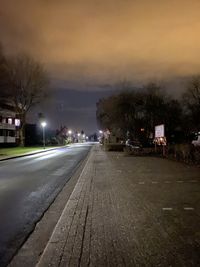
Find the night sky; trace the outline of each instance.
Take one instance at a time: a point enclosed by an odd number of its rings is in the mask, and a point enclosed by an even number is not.
[[[51,128],[57,127],[61,124],[72,128],[83,129],[89,132],[95,131],[97,127],[95,120],[95,104],[99,97],[109,95],[113,85],[122,80],[126,79],[132,81],[134,85],[143,84],[149,80],[165,81],[175,93],[182,90],[182,80],[195,74],[199,73],[200,67],[200,0],[194,0],[102,0],[0,0],[0,40],[6,53],[11,54],[25,52],[30,54],[39,61],[43,62],[50,76],[51,82],[51,98],[32,112],[32,118],[36,118],[37,111],[44,111]]]

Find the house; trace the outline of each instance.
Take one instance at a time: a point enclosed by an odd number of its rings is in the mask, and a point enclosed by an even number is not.
[[[8,104],[2,103],[0,103],[0,146],[2,146],[8,144],[17,144],[19,140],[19,132],[18,130],[20,125],[20,121],[17,117],[12,106]]]

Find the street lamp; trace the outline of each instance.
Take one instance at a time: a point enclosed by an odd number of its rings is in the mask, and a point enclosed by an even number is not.
[[[42,123],[41,121],[41,125],[43,129],[43,147],[45,150],[45,128],[47,124],[44,120]]]
[[[69,136],[68,141],[71,142],[72,142],[72,130],[68,130],[68,134]]]
[[[72,134],[72,130],[68,130],[68,134],[71,135]]]
[[[80,142],[80,138],[81,134],[80,135],[79,131],[77,135],[78,143]]]

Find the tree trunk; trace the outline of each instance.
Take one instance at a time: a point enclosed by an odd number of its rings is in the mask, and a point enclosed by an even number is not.
[[[25,145],[25,128],[26,118],[26,114],[21,114],[20,118],[21,120],[21,126],[19,130],[20,141],[19,144],[20,147],[24,147]]]

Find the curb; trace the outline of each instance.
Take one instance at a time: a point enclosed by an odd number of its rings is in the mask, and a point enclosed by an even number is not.
[[[76,196],[77,192],[79,192],[81,187],[83,186],[83,181],[81,181],[83,176],[85,172],[94,150],[94,146],[90,151],[87,159],[85,165],[82,170],[75,186],[67,202],[55,227],[45,247],[44,251],[43,251],[39,260],[35,267],[55,266],[54,267],[59,265],[60,258],[54,257],[54,262],[49,263],[49,258],[51,258],[50,256],[55,248],[54,245],[59,246],[58,243],[62,244],[62,240],[59,238],[62,233],[63,236],[63,229],[65,229],[66,219],[66,215],[69,209],[73,209],[74,207],[74,203],[76,200]],[[54,240],[58,240],[55,243]]]

